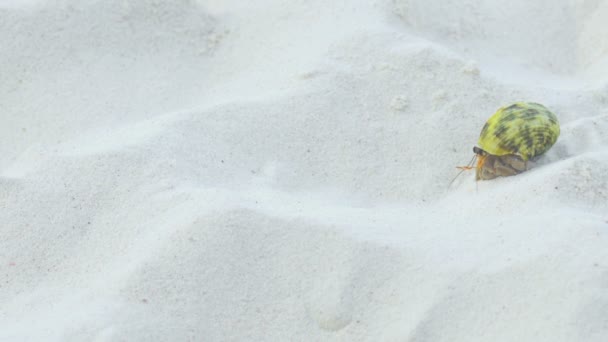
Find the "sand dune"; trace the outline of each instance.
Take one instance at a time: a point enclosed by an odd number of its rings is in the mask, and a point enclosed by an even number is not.
[[[608,133],[607,31],[608,1],[517,1],[502,5],[492,1],[265,1],[252,4],[236,1],[195,0],[79,1],[74,0],[12,1],[0,1],[0,76],[0,272],[0,341],[605,341],[608,337]],[[560,120],[562,133],[556,145],[527,172],[514,177],[475,183],[473,174],[465,174],[448,188],[457,166],[468,162],[484,121],[503,104],[521,100],[541,102],[553,110]]]

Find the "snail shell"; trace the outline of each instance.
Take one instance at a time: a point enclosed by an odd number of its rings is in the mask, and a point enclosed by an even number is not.
[[[473,151],[477,154],[476,178],[484,180],[492,179],[501,176],[511,176],[527,170],[527,161],[541,155],[550,149],[556,141],[560,133],[559,123],[556,116],[541,104],[528,102],[519,102],[508,106],[500,108],[493,116],[488,119],[481,132],[478,142],[479,147],[474,147]]]

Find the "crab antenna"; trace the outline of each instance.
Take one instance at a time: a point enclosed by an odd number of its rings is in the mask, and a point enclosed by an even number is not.
[[[460,167],[456,167],[460,169],[460,171],[451,181],[448,185],[448,188],[451,188],[450,187],[453,183],[465,170],[469,170],[473,168],[473,164],[474,164],[477,157],[477,154],[475,154],[467,165],[468,166]]]

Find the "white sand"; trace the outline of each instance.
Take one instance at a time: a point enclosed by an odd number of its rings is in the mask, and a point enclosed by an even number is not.
[[[499,2],[492,0],[297,1],[153,0],[0,0],[0,341],[608,341],[608,0],[552,0]],[[562,124],[562,135],[553,149],[529,173],[476,184],[471,173],[446,189],[458,166],[469,161],[482,124],[497,108],[515,100],[539,101],[555,111]]]

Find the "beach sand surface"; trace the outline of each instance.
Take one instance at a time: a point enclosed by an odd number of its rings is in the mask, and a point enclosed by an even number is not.
[[[0,341],[551,341],[608,341],[608,21],[608,0],[517,0],[506,3],[489,0],[360,0],[340,1],[132,0],[0,0]],[[555,146],[528,171],[513,177],[475,183],[473,171],[465,173],[448,187],[459,166],[468,163],[484,122],[500,107],[516,101],[540,102],[552,110],[561,122],[561,134]]]

